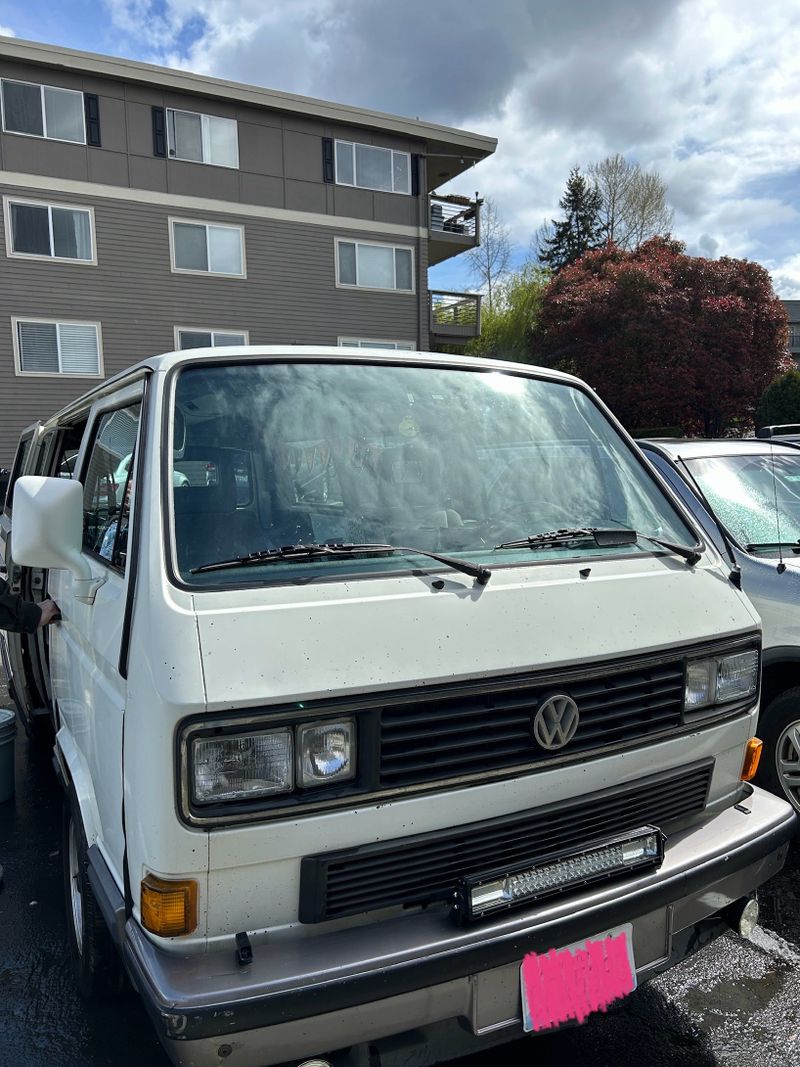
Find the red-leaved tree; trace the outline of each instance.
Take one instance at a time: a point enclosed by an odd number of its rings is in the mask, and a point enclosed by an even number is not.
[[[670,425],[685,433],[713,436],[751,425],[754,411],[767,384],[791,365],[787,350],[787,318],[781,301],[775,296],[768,273],[754,262],[727,258],[716,260],[687,256],[681,242],[655,237],[630,253],[611,246],[587,254],[553,278],[544,292],[539,322],[532,349],[532,360],[573,372],[591,384],[630,430]]]

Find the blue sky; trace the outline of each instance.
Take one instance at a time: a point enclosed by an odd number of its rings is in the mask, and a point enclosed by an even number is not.
[[[383,0],[159,0],[61,0],[57,5],[39,0],[0,0],[0,28],[19,37],[153,62],[459,126],[498,137],[498,153],[450,185],[449,191],[491,195],[511,232],[517,263],[524,259],[542,221],[556,215],[569,170],[618,153],[663,177],[675,215],[673,232],[694,254],[739,256],[759,261],[770,271],[780,296],[800,298],[800,127],[796,121],[800,88],[800,5],[776,0],[496,0],[491,6],[456,0],[407,0],[401,5]],[[461,289],[470,285],[468,269],[463,257],[431,271],[432,287]]]

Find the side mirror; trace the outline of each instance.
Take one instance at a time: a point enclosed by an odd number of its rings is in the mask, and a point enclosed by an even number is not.
[[[93,602],[93,591],[89,588],[96,584],[89,563],[82,554],[83,518],[83,486],[77,482],[59,478],[36,476],[23,476],[18,479],[14,487],[11,539],[11,556],[18,565],[40,568],[69,570],[77,580],[75,595],[79,599]]]

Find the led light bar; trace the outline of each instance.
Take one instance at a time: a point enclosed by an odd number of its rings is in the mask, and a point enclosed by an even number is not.
[[[554,854],[512,870],[496,871],[483,875],[462,878],[456,889],[453,917],[460,922],[468,922],[498,911],[526,904],[631,871],[659,867],[664,857],[664,836],[657,827],[645,826],[628,833],[585,846],[581,851]]]

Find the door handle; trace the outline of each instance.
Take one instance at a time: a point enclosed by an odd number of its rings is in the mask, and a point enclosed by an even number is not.
[[[107,580],[104,576],[94,576],[83,579],[73,578],[73,594],[76,600],[86,604],[93,605],[98,591]]]

